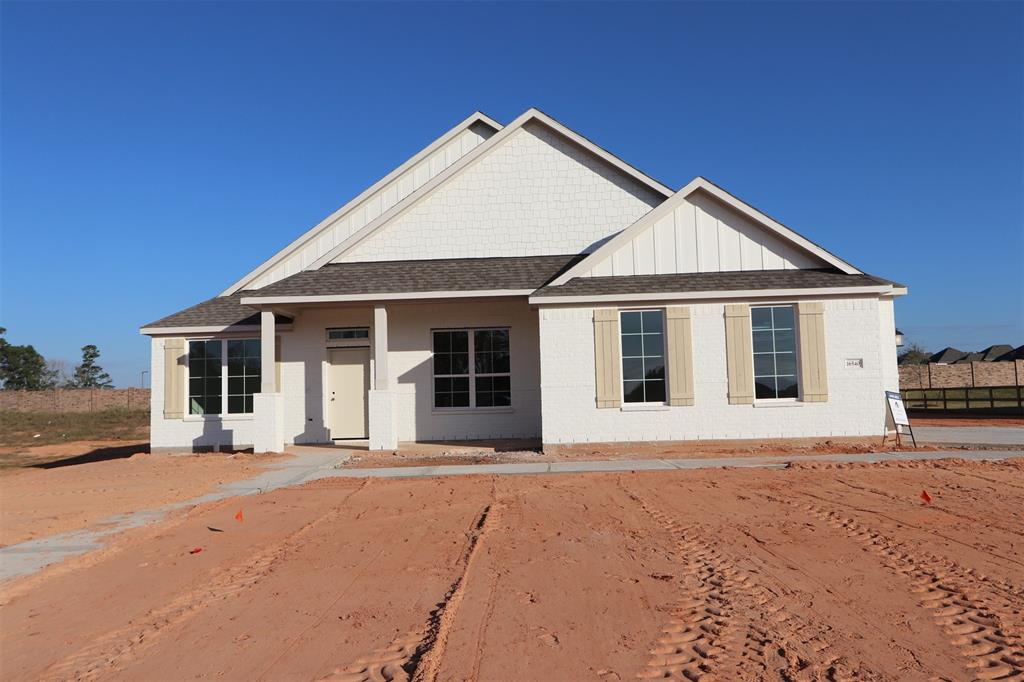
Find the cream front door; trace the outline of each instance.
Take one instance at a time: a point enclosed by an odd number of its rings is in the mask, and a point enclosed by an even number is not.
[[[366,348],[329,349],[328,392],[328,425],[332,439],[360,439],[368,437],[368,419],[366,402],[370,372],[370,350]]]

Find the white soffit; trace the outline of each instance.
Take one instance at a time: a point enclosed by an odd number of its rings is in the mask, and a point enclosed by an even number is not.
[[[512,134],[529,122],[538,121],[594,155],[667,199],[673,195],[674,191],[535,108],[531,108],[522,114],[500,131],[468,153],[446,170],[418,189],[405,200],[396,205],[347,239],[323,255],[305,269],[315,270],[329,263],[342,254],[352,249],[389,223],[409,210],[443,184],[449,181],[477,161],[495,149]]]
[[[584,259],[555,279],[549,286],[556,286],[564,283],[575,277],[585,276],[645,230],[652,229],[655,224],[667,216],[684,202],[686,198],[698,191],[703,191],[787,242],[796,246],[847,274],[861,274],[860,270],[768,216],[702,177],[697,177],[674,195],[604,244]]]
[[[291,257],[315,239],[319,238],[336,224],[367,203],[377,200],[376,194],[387,194],[402,176],[475,126],[488,128],[492,131],[501,131],[502,125],[479,111],[474,113],[445,133],[387,175],[330,215],[220,294],[222,296],[230,295],[252,283]],[[405,203],[417,193],[414,191],[396,202],[396,206]],[[445,169],[440,169],[434,176],[445,174]],[[381,196],[380,200],[382,205],[388,199]],[[486,139],[476,146],[484,145]],[[303,264],[298,270],[306,269]],[[295,273],[287,272],[285,276]]]

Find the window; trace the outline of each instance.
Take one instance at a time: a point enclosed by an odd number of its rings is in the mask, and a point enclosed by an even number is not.
[[[333,341],[369,339],[369,328],[335,328],[327,329],[327,341]]]
[[[189,415],[219,415],[224,413],[224,398],[227,397],[227,414],[251,414],[253,410],[253,394],[260,392],[261,374],[261,349],[259,339],[189,340]]]
[[[256,339],[228,340],[227,345],[228,370],[227,374],[228,388],[228,413],[235,414],[248,414],[253,412],[253,393],[260,393],[261,375],[261,364],[260,341]]]
[[[221,413],[222,387],[222,340],[211,341],[189,341],[189,413],[195,415]]]
[[[506,407],[511,405],[510,372],[509,329],[479,329],[439,330],[433,331],[434,408],[473,408]]]
[[[663,312],[659,309],[645,311],[623,311],[620,315],[622,357],[623,401],[627,403],[665,403],[666,396],[664,346],[664,329]]]
[[[793,305],[779,306],[751,307],[751,315],[755,395],[756,399],[798,398],[795,323],[795,314]]]

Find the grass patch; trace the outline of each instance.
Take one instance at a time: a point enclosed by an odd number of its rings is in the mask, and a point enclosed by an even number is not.
[[[26,447],[82,440],[146,440],[149,435],[149,410],[112,409],[93,412],[69,412],[65,413],[0,411],[0,447]]]

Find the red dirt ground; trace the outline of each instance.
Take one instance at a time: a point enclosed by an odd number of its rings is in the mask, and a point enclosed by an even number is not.
[[[244,523],[233,519],[243,500],[224,500],[120,536],[109,547],[0,588],[0,645],[4,679],[453,680],[788,679],[952,680],[1024,676],[1024,458],[996,464],[948,461],[836,466],[805,461],[784,470],[741,469],[581,475],[368,480],[331,479],[244,499]]]
[[[165,456],[131,452],[145,449],[146,443],[127,445],[120,441],[116,448],[125,450],[112,459],[55,466],[54,458],[63,456],[68,463],[92,453],[116,447],[106,442],[76,442],[32,448],[25,457],[35,456],[49,468],[0,468],[0,547],[66,531],[88,527],[109,516],[195,498],[213,490],[223,483],[249,478],[258,474],[264,465],[281,459],[287,455],[266,456],[214,454]]]

